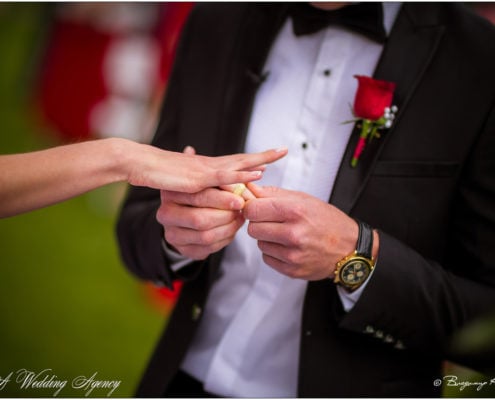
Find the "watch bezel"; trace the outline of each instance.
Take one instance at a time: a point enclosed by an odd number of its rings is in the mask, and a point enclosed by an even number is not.
[[[370,259],[354,252],[337,263],[335,274],[335,278],[334,282],[338,284],[351,291],[352,291],[360,287],[368,278],[373,270],[375,264],[373,259]],[[351,279],[347,276],[348,270],[358,263],[365,266],[365,273],[356,279]]]

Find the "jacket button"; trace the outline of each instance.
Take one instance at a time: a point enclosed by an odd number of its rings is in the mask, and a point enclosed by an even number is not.
[[[387,334],[384,339],[384,342],[387,343],[393,343],[395,339],[394,339],[392,335]]]
[[[381,339],[385,336],[384,335],[383,331],[379,330],[376,331],[374,336],[379,339]]]
[[[199,305],[195,304],[194,304],[192,308],[191,317],[193,321],[197,321],[201,315],[202,311],[202,309]]]
[[[394,348],[400,350],[404,350],[405,348],[404,343],[403,345],[402,341],[398,340],[395,345]]]
[[[375,330],[371,325],[370,325],[366,326],[366,327],[364,331],[364,333],[368,334],[372,334],[376,331]]]

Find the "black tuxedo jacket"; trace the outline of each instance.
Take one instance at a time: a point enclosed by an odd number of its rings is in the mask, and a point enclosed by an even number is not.
[[[448,342],[453,333],[467,323],[493,310],[495,299],[495,33],[490,24],[473,15],[457,4],[407,3],[401,9],[373,76],[397,83],[394,102],[400,110],[391,130],[368,146],[355,170],[349,165],[358,136],[357,130],[352,134],[329,202],[353,216],[367,222],[380,231],[379,264],[361,298],[350,313],[344,314],[333,283],[329,280],[309,282],[304,304],[299,367],[299,396],[321,397],[348,396],[432,396],[440,394],[432,380],[441,377],[441,361],[450,357]],[[242,151],[254,97],[262,81],[263,66],[273,40],[287,16],[287,6],[281,3],[263,4],[222,3],[197,5],[184,30],[154,143],[158,147],[179,151],[191,144],[203,155],[219,155]],[[218,276],[218,266],[222,256],[222,251],[188,268],[181,277],[186,281],[180,299],[152,358],[138,392],[138,396],[160,396],[178,368],[198,324],[198,313],[205,301],[210,286]],[[176,279],[162,250],[163,230],[154,217],[160,201],[158,191],[135,187],[130,191],[118,223],[118,234],[123,258],[132,272],[141,278],[168,285]]]

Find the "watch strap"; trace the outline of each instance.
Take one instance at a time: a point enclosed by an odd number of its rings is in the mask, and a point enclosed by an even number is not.
[[[373,239],[373,231],[371,227],[367,224],[361,221],[357,220],[358,228],[358,237],[356,247],[356,255],[364,257],[368,259],[372,259]]]

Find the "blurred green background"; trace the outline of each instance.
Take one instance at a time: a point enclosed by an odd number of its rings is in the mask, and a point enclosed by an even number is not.
[[[0,397],[52,397],[56,389],[24,389],[14,382],[1,383],[10,373],[23,369],[37,373],[49,368],[48,374],[58,380],[68,380],[69,384],[60,393],[60,397],[85,397],[86,392],[70,388],[70,380],[82,375],[90,378],[95,373],[98,380],[120,380],[120,386],[112,393],[112,397],[132,397],[138,381],[165,322],[166,314],[150,301],[149,288],[129,275],[120,262],[114,234],[115,220],[126,189],[125,185],[111,185],[63,203],[23,215],[0,220]],[[47,31],[47,23],[51,6],[43,3],[0,4],[0,153],[25,152],[59,144],[40,124],[32,107],[32,92]],[[471,328],[461,339],[462,346],[483,352],[487,348],[494,349],[495,323],[485,322]],[[445,397],[495,397],[495,383],[479,392],[473,387],[462,390],[457,387],[445,387]],[[455,374],[460,381],[488,381],[493,378],[449,363],[444,374]],[[109,389],[96,389],[87,397],[106,397]]]
[[[55,206],[0,221],[0,378],[6,378],[10,372],[22,369],[37,372],[47,369],[60,380],[71,380],[82,375],[90,377],[96,372],[96,379],[122,381],[112,396],[131,397],[163,325],[164,315],[150,303],[145,286],[129,275],[120,262],[114,234],[114,227],[119,205],[126,188],[121,185],[112,185]],[[19,3],[9,5],[0,3],[0,153],[23,152],[47,147],[58,143],[46,132],[41,132],[31,105],[31,90],[46,32],[48,5]],[[0,392],[1,397],[53,397],[54,389],[21,389],[17,383],[9,382]],[[86,392],[65,387],[60,393],[60,397],[84,397]],[[94,389],[90,397],[106,397],[108,389]]]

